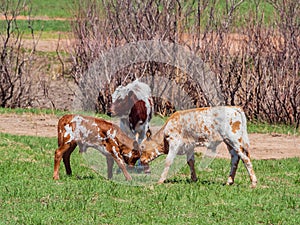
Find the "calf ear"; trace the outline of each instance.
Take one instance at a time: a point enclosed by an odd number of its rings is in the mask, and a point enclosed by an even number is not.
[[[134,141],[133,144],[133,151],[137,153],[139,156],[140,158],[141,154],[141,151],[139,145],[137,141]]]
[[[151,140],[152,133],[150,129],[148,129],[146,133],[146,136],[148,141]]]
[[[129,98],[134,98],[135,96],[135,95],[134,91],[130,90],[127,95]],[[137,99],[133,99],[131,100],[135,100]]]

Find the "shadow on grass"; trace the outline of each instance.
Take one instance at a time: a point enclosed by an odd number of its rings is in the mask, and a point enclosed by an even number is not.
[[[79,176],[81,175],[76,175],[76,179],[79,180],[94,180],[95,178],[95,176],[93,175],[87,175]]]
[[[166,180],[164,183],[177,184],[181,184],[185,183],[187,184],[191,184],[196,183],[194,184],[209,185],[224,185],[222,186],[226,185],[226,183],[222,183],[209,180],[199,180],[199,179],[196,181],[191,180],[193,179],[187,178],[175,177],[177,178],[171,178]]]

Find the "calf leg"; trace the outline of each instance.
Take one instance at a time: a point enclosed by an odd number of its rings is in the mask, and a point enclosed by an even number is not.
[[[127,181],[132,180],[132,179],[130,175],[126,169],[125,163],[119,151],[115,150],[118,148],[114,146],[113,145],[112,153],[111,153],[113,158],[119,167],[123,172],[124,175]]]
[[[255,188],[257,184],[257,180],[252,164],[250,159],[250,155],[248,151],[247,150],[241,147],[241,149],[244,149],[242,150],[244,151],[240,150],[238,153],[244,164],[244,165],[246,168],[250,177],[251,185],[252,188]]]
[[[70,159],[70,155],[72,151],[76,148],[76,144],[67,143],[62,145],[55,151],[54,162],[54,168],[53,179],[58,180],[59,178],[59,168],[62,157],[64,157],[64,162],[67,174],[71,174]],[[65,155],[63,154],[68,153]]]
[[[187,164],[188,164],[190,168],[191,176],[192,181],[197,181],[197,177],[194,166],[195,159],[194,158],[194,152],[189,153],[191,154],[187,154]]]
[[[138,144],[141,144],[144,139],[146,137],[146,133],[147,129],[146,131],[144,126],[138,133]]]
[[[203,171],[204,170],[210,165],[217,155],[217,149],[218,145],[222,142],[218,141],[210,141],[207,143],[205,143],[205,145],[207,148],[207,149],[200,162],[200,167]]]
[[[124,164],[123,160],[118,159],[114,158],[114,159],[118,165],[121,170],[122,170],[126,180],[131,181],[129,180],[133,180],[132,179],[130,175],[126,169],[125,162]]]
[[[113,175],[113,168],[114,160],[111,156],[107,156],[106,159],[107,163],[107,167],[108,179],[112,179]]]
[[[144,173],[146,174],[150,174],[151,172],[151,170],[149,164],[148,163],[146,164],[142,164],[142,165],[144,168]]]
[[[161,177],[158,182],[160,184],[161,184],[166,180],[169,169],[171,165],[172,164],[175,157],[174,155],[170,154],[168,154],[166,158],[165,165],[165,167],[162,174],[161,173]]]
[[[231,155],[231,168],[229,176],[226,184],[228,185],[232,185],[234,182],[234,180],[238,166],[238,165],[240,158],[237,153],[234,149],[230,149],[230,146],[228,146],[229,151]]]
[[[174,140],[175,143],[170,144],[170,149],[166,158],[165,165],[165,167],[162,174],[161,173],[161,177],[158,182],[160,184],[161,184],[166,180],[168,172],[173,161],[176,156],[178,151],[178,147],[180,146],[180,142],[179,141],[175,142]]]
[[[138,132],[139,136],[138,134],[138,144],[141,144],[142,142],[146,136],[146,133],[148,129],[149,131],[149,127],[148,123],[146,124],[144,124],[141,131]],[[142,164],[140,159],[138,159],[137,163],[139,167],[143,167],[144,172],[145,174],[149,174],[151,173],[151,169],[149,165],[150,164],[144,164],[144,165]]]
[[[233,154],[232,163],[231,175],[228,179],[229,182],[230,177],[234,180],[235,173],[237,168],[237,165],[240,159],[242,160],[245,167],[250,177],[251,185],[252,188],[255,188],[257,183],[257,179],[250,159],[250,155],[247,149],[246,149],[241,146],[237,146],[239,147],[235,147],[231,150],[231,154]]]
[[[76,147],[76,145],[72,144],[74,145],[71,145],[69,149],[64,153],[63,154],[63,160],[66,172],[67,175],[71,175],[72,173],[71,167],[70,164],[70,156],[72,152],[73,152]]]

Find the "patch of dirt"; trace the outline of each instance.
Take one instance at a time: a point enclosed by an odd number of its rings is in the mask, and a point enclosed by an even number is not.
[[[22,38],[22,46],[26,49],[32,49],[35,44],[36,50],[36,51],[49,52],[53,52],[57,50],[57,49],[61,51],[64,50],[70,49],[74,41],[74,40],[69,38],[53,39],[40,39],[37,37],[39,33],[38,30],[35,34],[37,39],[33,41],[31,38],[27,39],[28,38]],[[37,20],[50,21],[48,20],[55,21],[70,21],[74,19],[70,18],[65,18],[55,17],[55,18],[44,16],[39,16],[31,17],[20,15],[15,18],[17,20],[30,20],[32,21]],[[2,21],[6,20],[6,17],[4,15],[0,15],[0,21]],[[56,32],[56,33],[61,34],[64,36],[68,33],[66,32]],[[12,17],[13,16],[8,16],[7,19],[11,21]],[[55,33],[54,31],[50,33]]]
[[[0,114],[0,132],[18,135],[28,135],[32,136],[51,137],[55,137],[57,134],[57,124],[59,119],[57,116],[44,114],[45,115],[25,114],[12,114]]]
[[[298,136],[275,134],[277,135],[265,134],[260,134],[255,133],[249,134],[250,144],[250,154],[251,158],[256,159],[280,159],[285,158],[300,157],[300,137]],[[217,149],[218,157],[225,158],[230,158],[230,155],[225,144],[222,143]],[[200,152],[205,153],[206,149],[204,148],[196,148],[196,150]]]
[[[0,114],[0,132],[13,134],[20,135],[25,135],[47,137],[57,137],[57,124],[59,117],[52,115],[19,114]],[[272,134],[250,134],[249,136],[251,145],[250,152],[252,158],[257,159],[277,159],[295,157],[300,157],[300,138],[299,136]],[[218,157],[229,158],[230,156],[225,145],[222,144],[218,149]],[[204,153],[207,149],[199,147],[195,150]]]
[[[64,39],[44,39],[36,40],[36,45],[35,47],[36,51],[47,52],[55,52],[56,50],[63,51],[70,51],[72,44],[74,44],[75,41],[71,39],[67,39],[63,38]],[[33,46],[33,41],[30,39],[23,39],[22,42],[23,47],[27,49],[32,49],[34,45]]]

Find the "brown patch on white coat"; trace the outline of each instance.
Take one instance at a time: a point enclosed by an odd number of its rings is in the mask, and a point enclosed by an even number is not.
[[[133,139],[136,139],[136,135],[138,134],[138,139],[139,145],[146,136],[146,132],[149,128],[149,123],[152,117],[153,111],[153,100],[151,96],[151,90],[149,86],[145,83],[135,80],[134,82],[130,83],[126,86],[120,86],[116,89],[112,95],[112,100],[111,111],[112,115],[121,117],[120,122],[120,127],[127,135]]]
[[[252,187],[256,187],[257,181],[250,158],[249,150],[249,143],[247,131],[246,119],[243,110],[239,107],[225,107],[202,108],[179,111],[173,114],[159,131],[154,135],[147,134],[147,138],[142,142],[141,147],[142,152],[141,159],[142,164],[146,164],[163,154],[167,154],[164,170],[158,183],[163,183],[167,176],[168,171],[173,161],[177,154],[181,155],[186,153],[187,157],[187,162],[191,171],[191,179],[196,182],[197,179],[194,167],[194,150],[195,146],[201,143],[211,150],[215,152],[217,147],[222,141],[226,144],[231,155],[231,168],[227,184],[233,184],[238,164],[241,158],[249,174]]]
[[[59,167],[62,157],[64,163],[67,175],[71,175],[72,172],[70,164],[70,156],[78,144],[80,152],[85,152],[89,146],[96,149],[106,156],[108,172],[108,178],[111,179],[113,175],[112,172],[114,161],[115,161],[123,172],[127,181],[132,179],[125,166],[125,163],[133,166],[140,157],[140,153],[138,143],[125,135],[119,127],[109,122],[102,119],[92,117],[77,115],[65,115],[58,121],[58,148],[55,152],[54,163],[54,170],[53,179],[59,179]]]

